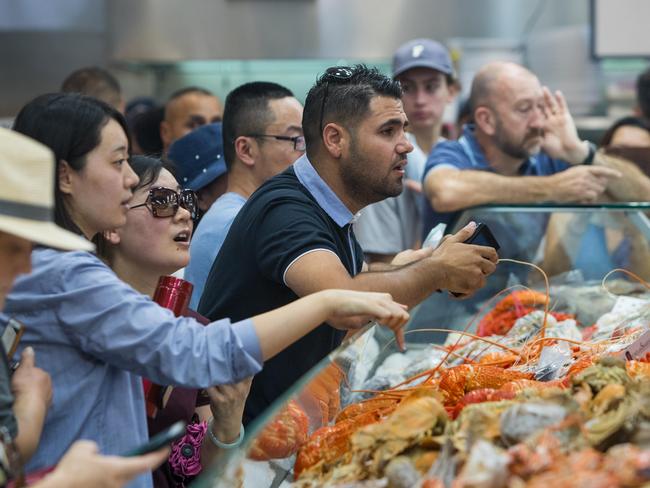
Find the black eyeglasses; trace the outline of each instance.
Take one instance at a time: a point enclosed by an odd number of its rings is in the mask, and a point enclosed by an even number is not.
[[[328,97],[329,82],[347,82],[352,78],[353,72],[351,68],[345,67],[329,67],[321,79],[325,81],[325,90],[321,105],[320,116],[320,123],[319,125],[321,137],[323,132],[323,118],[326,105],[326,101]]]
[[[150,189],[145,203],[130,207],[130,210],[144,206],[148,208],[154,217],[159,218],[171,217],[175,215],[180,206],[190,213],[192,219],[196,219],[198,207],[198,198],[195,192],[189,189],[183,189],[179,193],[169,188],[161,187],[155,187]]]
[[[278,135],[266,134],[250,134],[246,137],[268,137],[277,139],[278,140],[289,141],[293,142],[294,150],[302,152],[306,150],[306,145],[304,136],[294,136],[294,137]]]

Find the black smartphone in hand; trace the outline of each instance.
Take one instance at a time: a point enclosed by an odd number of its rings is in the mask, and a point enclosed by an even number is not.
[[[500,247],[498,242],[492,233],[487,225],[483,223],[478,223],[474,232],[464,243],[491,247],[498,251]]]
[[[186,421],[178,421],[170,426],[170,427],[159,433],[153,437],[146,443],[123,454],[123,456],[128,457],[138,456],[152,452],[164,447],[181,438],[186,433]]]
[[[483,223],[477,223],[476,229],[472,235],[468,239],[463,242],[466,244],[470,244],[491,247],[498,251],[500,247],[498,242],[492,233],[487,225]],[[463,295],[460,293],[450,292],[454,297],[459,297]]]

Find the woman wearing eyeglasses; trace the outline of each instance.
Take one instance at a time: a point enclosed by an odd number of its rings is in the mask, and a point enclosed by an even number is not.
[[[42,366],[52,377],[54,396],[39,447],[28,467],[36,469],[56,463],[70,444],[77,438],[93,439],[105,454],[122,453],[148,440],[141,375],[157,383],[199,388],[235,383],[257,373],[264,362],[325,320],[355,315],[375,317],[396,331],[406,322],[408,314],[386,294],[354,293],[331,290],[311,295],[279,309],[233,324],[226,319],[204,326],[189,318],[177,318],[122,281],[96,256],[87,252],[63,252],[41,247],[33,252],[31,274],[19,279],[7,300],[5,311],[27,325],[20,347],[33,346]],[[99,233],[125,226],[138,178],[128,163],[129,141],[123,116],[107,105],[94,99],[74,94],[51,94],[38,97],[23,108],[15,120],[13,128],[49,146],[56,156],[55,217],[57,224],[90,240]],[[151,487],[151,476],[142,476],[129,486]]]
[[[135,156],[130,159],[130,165],[139,178],[139,183],[133,190],[133,196],[125,225],[114,231],[108,231],[96,237],[98,253],[115,272],[117,276],[142,294],[153,297],[159,277],[171,274],[189,263],[189,244],[197,208],[197,196],[193,191],[182,189],[172,174],[159,159],[142,156]],[[174,388],[165,407],[158,412],[155,419],[148,418],[148,429],[151,437],[178,420],[183,420],[188,424],[187,435],[175,444],[170,461],[164,464],[153,473],[154,485],[158,488],[183,486],[213,461],[218,449],[206,434],[208,423],[216,437],[226,443],[235,443],[240,436],[242,415],[245,400],[250,387],[250,378],[233,385],[225,385],[209,388],[210,406],[197,406],[198,389]]]

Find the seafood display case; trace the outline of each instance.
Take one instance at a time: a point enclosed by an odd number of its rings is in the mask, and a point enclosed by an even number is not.
[[[579,205],[484,206],[465,211],[450,230],[454,232],[470,221],[486,223],[500,244],[499,264],[484,288],[468,299],[457,299],[447,292],[435,293],[413,309],[406,330],[406,351],[399,351],[391,332],[373,323],[351,337],[316,366],[248,428],[243,448],[226,452],[192,486],[207,487],[302,487],[325,486],[352,487],[448,487],[599,486],[643,486],[650,483],[650,312],[650,203]]]

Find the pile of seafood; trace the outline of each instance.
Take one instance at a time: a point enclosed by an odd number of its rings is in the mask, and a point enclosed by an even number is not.
[[[608,296],[611,301],[595,322],[583,322],[584,316],[551,300],[553,295],[525,289],[508,293],[485,314],[473,330],[450,333],[445,344],[430,345],[388,358],[373,373],[360,361],[344,373],[336,363],[325,369],[256,439],[248,457],[263,460],[293,456],[294,485],[303,488],[320,486],[355,487],[548,487],[623,487],[650,486],[650,355],[644,354],[650,320],[650,299]]]

